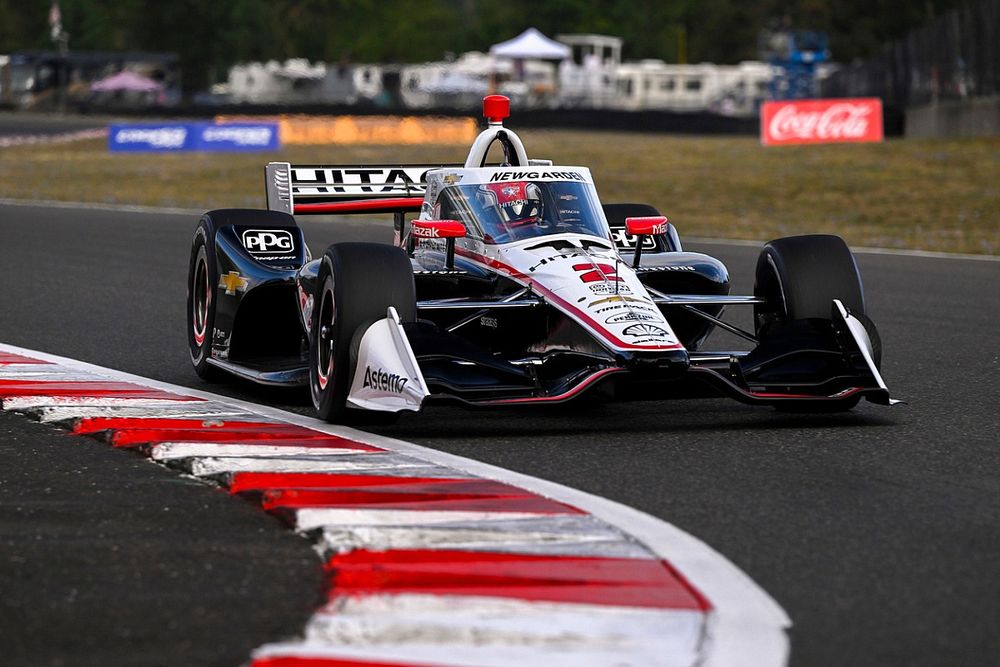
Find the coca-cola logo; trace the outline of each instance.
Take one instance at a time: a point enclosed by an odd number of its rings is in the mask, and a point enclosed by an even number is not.
[[[791,138],[859,138],[864,136],[868,129],[868,117],[872,109],[851,104],[834,104],[824,111],[799,111],[795,105],[789,105],[779,110],[772,119],[770,125],[771,137],[777,140],[783,140]]]
[[[881,106],[878,100],[812,100],[803,102],[767,103],[764,112],[764,143],[793,143],[855,141],[878,141],[882,139]]]

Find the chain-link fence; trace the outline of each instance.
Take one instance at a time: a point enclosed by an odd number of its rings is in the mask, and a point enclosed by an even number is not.
[[[1000,0],[978,0],[944,15],[892,45],[881,56],[866,62],[843,67],[822,82],[821,91],[824,97],[874,96],[882,98],[887,105],[902,108],[938,101],[1000,94]]]

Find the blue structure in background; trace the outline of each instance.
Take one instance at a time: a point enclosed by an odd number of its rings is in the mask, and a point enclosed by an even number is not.
[[[219,124],[204,122],[183,122],[179,123],[166,123],[112,124],[109,129],[108,145],[111,152],[161,152],[184,151],[244,152],[276,151],[281,147],[278,124],[274,122],[250,123],[229,123]]]
[[[762,35],[761,44],[761,57],[773,66],[775,73],[769,84],[769,97],[773,100],[800,99],[813,98],[817,96],[816,83],[816,66],[830,59],[827,34],[822,32],[787,30],[776,30]]]

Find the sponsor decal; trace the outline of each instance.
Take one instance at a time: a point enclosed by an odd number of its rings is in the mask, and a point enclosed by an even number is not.
[[[579,277],[585,283],[615,281],[622,282],[622,278],[618,276],[615,267],[608,264],[587,263],[585,264],[576,264],[571,267],[575,271],[582,272]]]
[[[373,369],[367,365],[363,382],[363,388],[371,388],[377,390],[400,394],[402,393],[409,379],[400,375],[389,373],[380,368]]]
[[[299,196],[320,195],[348,195],[371,194],[409,196],[423,195],[427,188],[426,177],[427,172],[440,167],[432,166],[423,166],[409,167],[292,167],[293,195]]]
[[[226,126],[207,127],[202,134],[201,139],[204,144],[215,143],[224,143],[239,147],[247,147],[266,148],[271,145],[276,128],[272,126],[263,125],[257,126],[242,125]]]
[[[611,233],[612,239],[616,246],[621,249],[634,249],[639,237],[628,233],[624,227],[611,227]],[[654,238],[650,236],[643,236],[643,250],[648,249],[652,250],[656,248],[656,243]]]
[[[417,237],[424,238],[439,238],[439,228],[432,226],[425,227],[417,226],[412,226],[412,234]]]
[[[662,321],[662,317],[649,313],[631,311],[612,315],[605,319],[605,323],[610,324],[618,324],[632,322]]]
[[[241,238],[244,246],[253,256],[279,253],[292,253],[295,249],[294,238],[291,232],[287,230],[264,230],[250,229],[242,232]],[[267,259],[287,258],[285,257],[268,257]]]
[[[625,328],[622,333],[629,336],[640,337],[668,337],[669,333],[660,327],[651,324],[643,323],[631,325]]]
[[[219,288],[225,288],[226,295],[235,295],[239,292],[244,292],[247,290],[249,283],[248,279],[244,278],[237,271],[231,271],[220,277]]]
[[[485,316],[481,316],[480,321],[481,326],[482,326],[496,330],[498,327],[498,322],[497,318],[493,317]]]
[[[443,176],[442,181],[447,185],[454,185],[458,183],[462,180],[463,176],[460,174],[456,174],[447,174]]]
[[[617,283],[610,284],[606,283],[598,283],[589,285],[589,289],[596,294],[616,294],[620,293],[627,294],[631,294],[632,292],[631,288],[623,282],[621,284]]]
[[[614,305],[591,309],[598,314],[617,311],[625,309],[638,310],[654,313],[660,313],[659,309],[654,307],[635,303],[620,303]]]
[[[129,127],[113,128],[111,136],[112,146],[117,145],[122,150],[127,150],[126,146],[132,144],[145,146],[151,149],[180,149],[184,147],[188,133],[188,128],[181,126],[162,126],[160,127]]]
[[[423,220],[414,220],[411,226],[413,236],[425,239],[454,238],[465,236],[465,227],[459,222],[452,220],[437,220],[433,221]]]
[[[587,180],[581,173],[570,171],[507,171],[494,173],[490,178],[490,182],[530,180],[571,180],[575,181],[586,182]]]
[[[646,272],[667,272],[672,271],[695,272],[696,268],[689,265],[670,265],[666,266],[646,266],[640,267],[639,271]]]
[[[217,124],[206,122],[159,124],[114,124],[109,128],[108,145],[110,151],[256,151],[276,150],[281,148],[277,124],[273,122]]]
[[[877,98],[860,98],[854,99],[806,100],[764,103],[761,113],[761,142],[766,145],[844,142],[877,142],[883,140],[882,112],[881,101]]]
[[[213,328],[213,338],[216,343],[224,343],[227,337],[226,332],[218,328]]]
[[[627,304],[643,304],[647,303],[643,299],[621,295],[614,295],[593,301],[586,305],[589,309],[599,305],[612,303]],[[632,307],[642,308],[642,305],[636,305]]]

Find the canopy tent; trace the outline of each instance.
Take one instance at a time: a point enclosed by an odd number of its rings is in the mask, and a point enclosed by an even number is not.
[[[529,28],[520,35],[512,39],[491,46],[490,55],[495,57],[517,59],[562,60],[570,57],[571,53],[570,47],[548,38],[535,28]]]
[[[153,80],[130,71],[122,71],[93,83],[90,87],[91,91],[99,92],[122,91],[131,91],[150,92],[162,90],[163,85]]]

